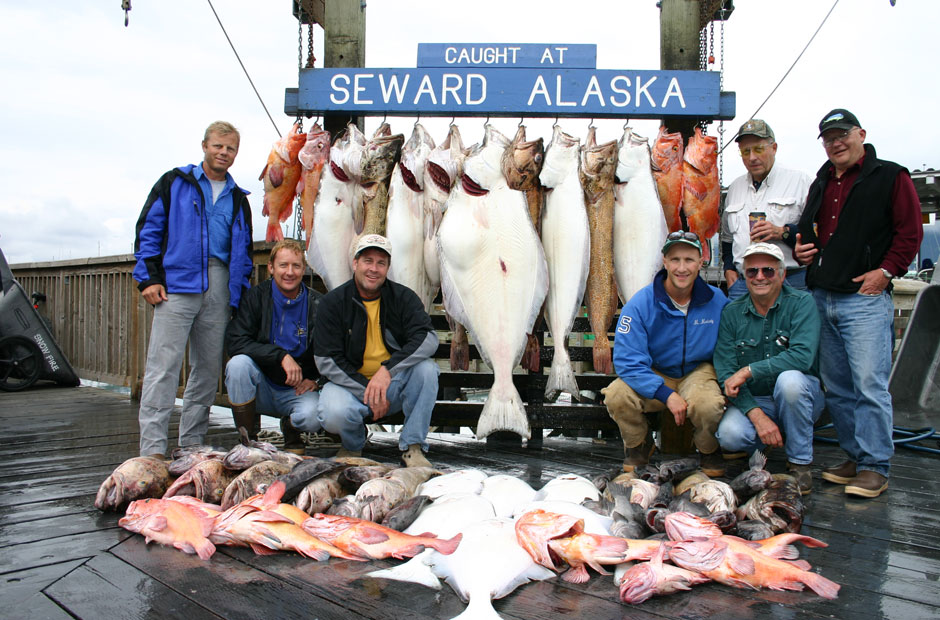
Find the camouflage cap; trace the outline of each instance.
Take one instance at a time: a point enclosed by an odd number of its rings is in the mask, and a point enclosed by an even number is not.
[[[760,119],[750,119],[741,126],[735,139],[735,142],[739,142],[744,136],[751,135],[761,138],[768,139],[775,142],[775,136],[770,126],[764,121]]]

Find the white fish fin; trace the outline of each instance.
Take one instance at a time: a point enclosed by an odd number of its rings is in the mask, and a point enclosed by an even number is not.
[[[390,568],[369,572],[365,576],[369,577],[416,583],[437,590],[443,589],[440,581],[434,574],[427,562],[431,555],[424,552],[404,563]]]
[[[580,400],[580,393],[567,350],[563,341],[556,341],[553,358],[545,389],[546,400],[553,401],[560,392],[568,392],[575,400]]]
[[[444,303],[444,307],[447,313],[453,320],[467,328],[472,337],[477,340],[475,335],[462,299],[456,286],[448,271],[444,255],[440,248],[440,237],[438,234],[437,239],[438,252],[440,259],[440,273],[441,281],[440,286]],[[490,365],[490,362],[482,348],[478,348],[484,362]]]
[[[545,580],[556,576],[555,572],[543,566],[533,563],[531,567],[518,575],[512,580],[507,583],[499,590],[493,593],[492,598],[497,599],[504,597],[511,593],[518,587],[531,581],[540,580]]]
[[[306,256],[307,262],[311,267],[322,279],[328,291],[332,289],[328,280],[328,270],[324,259],[320,250],[319,246],[314,239],[311,239],[307,249]]]
[[[532,333],[534,324],[540,313],[548,291],[549,283],[548,267],[542,244],[538,241],[534,226],[531,221],[527,220],[532,230],[532,234],[536,236],[536,251],[537,249],[535,290],[532,300],[532,304],[529,309],[529,314],[526,320],[526,333]]]
[[[530,439],[531,433],[525,410],[520,396],[514,385],[510,383],[507,389],[501,390],[493,389],[488,396],[481,413],[477,426],[476,439],[482,439],[493,432],[502,430],[511,431],[526,439]]]
[[[500,616],[493,606],[490,598],[481,593],[471,598],[467,607],[462,613],[451,620],[501,620],[502,616]]]

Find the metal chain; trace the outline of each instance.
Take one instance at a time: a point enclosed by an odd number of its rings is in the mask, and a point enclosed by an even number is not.
[[[724,77],[724,63],[725,57],[724,48],[725,40],[724,36],[725,14],[724,3],[721,9],[721,17],[719,29],[719,43],[720,47],[719,64],[719,91],[723,91]],[[723,123],[725,121],[721,120],[718,127],[719,141],[719,186],[721,186],[723,181],[723,165],[724,137],[725,129]]]
[[[308,27],[308,45],[307,54],[308,52],[307,61],[305,67],[308,68],[314,68],[316,59],[314,55],[313,23],[311,23],[307,25]]]
[[[303,67],[303,22],[304,14],[301,2],[298,7],[298,42],[297,46],[298,54],[298,77],[300,71]],[[299,196],[294,199],[296,205],[294,223],[294,238],[301,242],[301,235],[303,227],[303,223],[302,208]],[[296,122],[300,124],[298,129],[298,133],[303,131],[303,116],[298,112]]]

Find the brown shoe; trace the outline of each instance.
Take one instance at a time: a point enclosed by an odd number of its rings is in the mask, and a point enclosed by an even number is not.
[[[847,460],[838,465],[830,467],[824,469],[821,475],[823,479],[833,483],[845,485],[856,476],[856,463],[849,460]]]
[[[888,488],[888,479],[884,476],[876,472],[869,470],[860,470],[857,475],[846,483],[845,493],[851,495],[868,498],[873,498],[878,496]]]
[[[807,495],[811,493],[812,489],[812,485],[811,464],[794,464],[787,461],[787,468],[789,472],[795,479],[799,487],[801,495]]]
[[[627,453],[623,463],[623,472],[632,472],[637,468],[641,467],[649,463],[650,458],[654,452],[656,447],[650,432],[642,443],[635,447],[627,448]]]
[[[422,451],[421,446],[417,444],[414,444],[409,446],[407,450],[401,454],[401,463],[406,467],[432,467],[431,463],[427,460]]]
[[[726,470],[723,456],[720,450],[716,450],[715,452],[701,455],[701,463],[700,467],[701,471],[711,478],[724,476]]]
[[[299,430],[294,427],[291,422],[289,416],[280,417],[280,427],[284,440],[284,451],[299,455],[304,455],[306,446]]]
[[[346,457],[356,458],[361,457],[362,451],[347,450],[345,447],[341,447],[336,454],[335,457],[341,458]]]

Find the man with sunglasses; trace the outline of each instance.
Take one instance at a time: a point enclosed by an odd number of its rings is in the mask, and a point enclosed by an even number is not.
[[[722,308],[729,302],[719,288],[708,285],[699,275],[702,264],[702,246],[695,233],[678,231],[669,234],[662,250],[664,267],[654,278],[653,283],[638,291],[625,305],[620,316],[615,336],[613,359],[618,378],[602,391],[609,414],[619,427],[625,448],[624,471],[629,472],[647,463],[655,448],[645,414],[668,410],[679,427],[689,418],[694,429],[693,440],[701,456],[701,468],[708,476],[722,476],[726,470],[715,434],[724,409],[724,400],[711,362]]]
[[[804,208],[811,177],[804,172],[788,169],[775,164],[777,145],[772,129],[764,120],[750,119],[742,125],[735,140],[738,144],[741,158],[748,173],[737,178],[729,185],[723,212],[720,238],[724,273],[728,289],[728,297],[733,300],[747,294],[747,287],[743,275],[743,253],[752,242],[769,242],[780,248],[785,260],[787,285],[805,290],[805,268],[792,257],[797,225]]]
[[[802,494],[810,494],[812,487],[811,466],[813,458],[813,427],[824,407],[824,396],[818,376],[817,354],[819,343],[820,319],[811,295],[786,284],[784,254],[775,244],[758,242],[748,246],[743,255],[743,268],[748,294],[727,305],[723,310],[714,355],[714,365],[718,379],[731,403],[720,422],[717,435],[721,448],[731,452],[744,451],[750,453],[765,446],[785,448],[788,468],[797,481]]]
[[[893,305],[890,293],[892,277],[904,273],[918,251],[923,235],[919,200],[908,171],[897,163],[879,159],[872,145],[863,143],[867,134],[854,114],[844,109],[833,109],[819,123],[819,135],[829,160],[822,166],[809,190],[806,208],[801,218],[794,256],[802,264],[808,265],[807,283],[814,296],[821,318],[820,373],[826,388],[826,402],[847,460],[822,472],[824,480],[845,485],[845,493],[866,498],[877,497],[887,488],[890,462],[893,451],[893,408],[888,386],[893,350]]]

